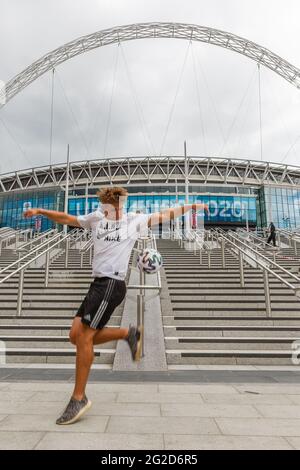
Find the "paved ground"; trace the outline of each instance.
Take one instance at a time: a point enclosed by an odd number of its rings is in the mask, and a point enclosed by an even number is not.
[[[88,388],[88,395],[94,404],[86,415],[78,424],[59,428],[54,421],[68,400],[73,384],[52,380],[32,381],[5,381],[4,377],[0,383],[0,449],[158,449],[300,449],[300,384],[274,382],[222,383],[222,376],[217,383],[208,383],[199,379],[196,383],[143,381],[132,382],[116,381],[91,383]]]

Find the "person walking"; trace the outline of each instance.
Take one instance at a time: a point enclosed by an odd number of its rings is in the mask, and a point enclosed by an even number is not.
[[[273,243],[273,246],[276,247],[276,228],[273,222],[271,222],[269,226],[269,236],[267,242],[267,244],[270,244],[272,240]]]

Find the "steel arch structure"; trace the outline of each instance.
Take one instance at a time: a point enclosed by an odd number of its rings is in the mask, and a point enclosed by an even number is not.
[[[70,170],[69,179],[71,188],[84,187],[87,182],[90,187],[113,184],[132,185],[137,185],[142,188],[148,185],[166,185],[166,191],[168,185],[174,185],[176,180],[179,184],[185,184],[185,158],[177,156],[167,156],[163,157],[125,157],[74,162],[70,163]],[[289,187],[295,189],[300,189],[300,167],[276,163],[215,157],[195,157],[188,157],[188,177],[190,185],[225,185],[251,187],[259,188],[264,185],[279,187]],[[39,190],[64,186],[66,182],[67,172],[66,163],[40,167],[0,175],[0,195],[14,191],[22,191]]]
[[[99,47],[125,41],[150,38],[171,38],[197,41],[214,45],[239,53],[265,66],[295,86],[300,90],[300,69],[266,48],[239,36],[220,30],[192,24],[157,22],[140,23],[114,27],[96,32],[76,39],[46,54],[7,82],[0,92],[0,102],[2,106],[43,74],[71,58]]]

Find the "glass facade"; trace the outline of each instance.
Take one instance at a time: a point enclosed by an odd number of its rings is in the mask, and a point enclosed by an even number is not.
[[[64,194],[60,191],[48,191],[30,191],[21,193],[13,191],[7,194],[0,195],[0,227],[9,227],[17,229],[21,229],[32,228],[38,230],[44,231],[55,227],[56,224],[44,217],[38,217],[26,219],[23,217],[23,213],[27,208],[41,207],[46,209],[64,211]]]
[[[264,187],[259,190],[258,200],[259,200],[258,226],[268,226],[272,220],[276,227],[289,229],[299,227],[300,225],[300,189],[296,189],[275,187]]]
[[[208,205],[209,209],[209,213],[205,215],[205,222],[208,224],[219,224],[246,225],[247,221],[251,225],[256,225],[256,196],[250,196],[206,195],[190,195],[189,200],[190,203],[204,203]],[[148,195],[129,195],[127,201],[126,210],[135,212],[137,210],[146,213],[156,212],[166,208],[173,207],[177,204],[176,196],[167,194],[155,195]],[[86,206],[86,199],[79,197],[69,199],[69,207],[68,212],[73,215],[78,215],[85,214]],[[98,207],[99,202],[97,197],[88,197],[87,202],[87,213],[91,212]],[[185,202],[185,195],[178,195],[178,204],[182,206]]]
[[[279,228],[291,228],[300,227],[300,189],[265,186],[260,188],[230,187],[208,187],[191,185],[189,202],[194,203],[198,202],[207,204],[209,208],[209,214],[205,216],[205,224],[210,225],[246,226],[247,222],[250,226],[267,227],[272,220]],[[46,230],[56,225],[44,217],[29,219],[24,219],[23,212],[29,207],[42,207],[46,209],[64,211],[64,191],[59,189],[46,190],[26,191],[20,192],[14,191],[0,194],[0,227],[7,226],[18,229],[31,228]],[[171,207],[177,204],[174,187],[152,186],[144,187],[130,187],[126,210],[130,211],[155,212],[165,208]],[[98,207],[97,188],[89,188],[89,193],[86,200],[84,188],[70,189],[69,198],[69,213],[73,215],[85,214],[86,210],[91,213]],[[182,185],[178,186],[178,204],[185,204],[184,189]]]

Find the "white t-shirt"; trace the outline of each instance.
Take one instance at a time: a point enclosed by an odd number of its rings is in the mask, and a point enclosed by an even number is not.
[[[91,229],[94,244],[93,273],[93,277],[102,277],[106,276],[116,279],[124,280],[127,272],[131,252],[138,237],[145,234],[149,218],[151,214],[124,213],[122,219],[118,220],[107,219],[98,208],[96,211],[84,216],[78,216],[77,219],[81,227],[87,229]]]

